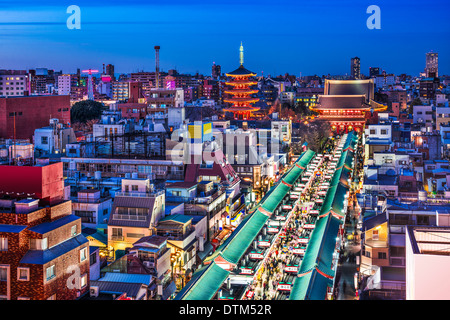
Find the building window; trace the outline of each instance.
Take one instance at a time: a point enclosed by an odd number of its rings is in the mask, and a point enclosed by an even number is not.
[[[377,132],[373,129],[370,129],[370,134],[373,135]]]
[[[76,236],[77,234],[77,225],[73,225],[71,228],[71,234],[72,236]]]
[[[366,251],[365,254],[367,258],[370,258],[371,256],[369,251]]]
[[[386,252],[379,252],[378,255],[378,259],[386,259]]]
[[[138,185],[132,185],[132,191],[138,191]]]
[[[90,266],[91,266],[97,262],[97,256],[95,252],[91,254],[90,255]]]
[[[145,236],[145,234],[133,233],[127,233],[127,237],[130,238],[137,238],[139,239]]]
[[[82,262],[86,260],[87,258],[87,248],[82,248],[80,251],[80,262]]]
[[[48,137],[46,136],[42,136],[41,139],[41,144],[48,144]]]
[[[8,269],[7,267],[0,267],[0,281],[7,281],[7,275],[8,277],[7,273]]]
[[[112,240],[119,240],[119,241],[123,240],[122,228],[112,228]]]
[[[20,281],[29,281],[29,268],[20,268],[19,266],[17,273],[17,279]]]
[[[172,195],[174,196],[178,196],[177,197],[181,196],[181,191],[172,191]]]
[[[80,287],[82,288],[86,287],[87,283],[87,274],[85,274],[81,276],[80,283]]]
[[[381,129],[381,133],[382,135],[386,135],[387,134],[387,130],[385,129]]]
[[[46,280],[48,281],[56,277],[55,270],[55,265],[53,265],[49,267],[46,270]]]
[[[0,251],[7,251],[8,249],[8,239],[6,238],[0,238]]]
[[[30,250],[46,250],[48,247],[48,239],[46,238],[42,239],[30,239]]]

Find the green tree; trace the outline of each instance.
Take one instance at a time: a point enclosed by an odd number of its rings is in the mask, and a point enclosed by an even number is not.
[[[419,99],[421,98],[415,98],[415,99],[411,101],[409,108],[409,114],[413,114],[413,107],[416,105],[421,105],[423,104],[421,100]]]
[[[74,104],[71,109],[71,123],[85,123],[91,120],[98,119],[101,117],[102,111],[106,109],[102,103],[91,100],[83,100],[85,101],[80,101]]]

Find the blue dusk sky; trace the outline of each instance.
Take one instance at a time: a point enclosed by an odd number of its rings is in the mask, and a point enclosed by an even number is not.
[[[346,74],[350,72],[350,58],[360,56],[362,74],[368,74],[370,66],[377,66],[389,73],[418,75],[425,68],[425,53],[432,50],[439,53],[439,74],[450,74],[450,25],[448,0],[410,1],[402,0],[336,0],[312,1],[296,0],[159,0],[144,1],[132,0],[70,0],[0,0],[0,69],[27,69],[43,67],[69,73],[81,69],[93,68],[101,70],[103,64],[114,64],[116,73],[123,73],[154,70],[155,59],[154,46],[161,45],[160,62],[161,70],[175,69],[182,73],[202,73],[209,76],[213,62],[222,65],[222,72],[233,71],[239,64],[239,45],[243,41],[245,52],[245,66],[259,75],[275,75],[287,73],[298,75]],[[78,5],[81,10],[81,30],[69,30],[65,24],[70,15],[66,11],[69,5]],[[369,30],[365,23],[370,16],[366,11],[371,4],[381,8],[381,30]]]

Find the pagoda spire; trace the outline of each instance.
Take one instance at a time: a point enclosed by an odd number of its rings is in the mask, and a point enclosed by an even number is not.
[[[243,65],[244,63],[244,50],[243,45],[241,40],[240,51],[240,65]]]

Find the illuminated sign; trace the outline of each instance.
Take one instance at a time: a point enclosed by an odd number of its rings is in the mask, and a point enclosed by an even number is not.
[[[302,243],[308,243],[309,241],[309,239],[307,238],[299,238],[297,241],[297,242]]]
[[[287,265],[284,270],[287,272],[291,272],[295,273],[298,272],[299,267],[297,266],[299,265]]]
[[[303,228],[308,229],[314,229],[315,228],[315,224],[305,224],[303,227]]]
[[[305,252],[305,248],[303,247],[295,247],[297,248],[293,248],[292,253],[293,251],[293,254],[303,255]]]
[[[263,241],[258,241],[258,246],[263,247],[270,247],[270,242],[267,240],[261,240]]]
[[[277,287],[277,290],[284,291],[291,291],[291,286],[292,288],[291,284],[281,283],[279,283]]]
[[[253,259],[259,260],[263,259],[263,254],[261,253],[255,252],[251,252],[249,255],[250,258]]]
[[[319,210],[312,210],[308,213],[316,215],[319,214]]]
[[[270,233],[277,233],[279,231],[277,227],[268,227],[267,231]]]
[[[240,274],[246,274],[251,275],[253,274],[253,270],[251,268],[241,267],[240,270]]]

